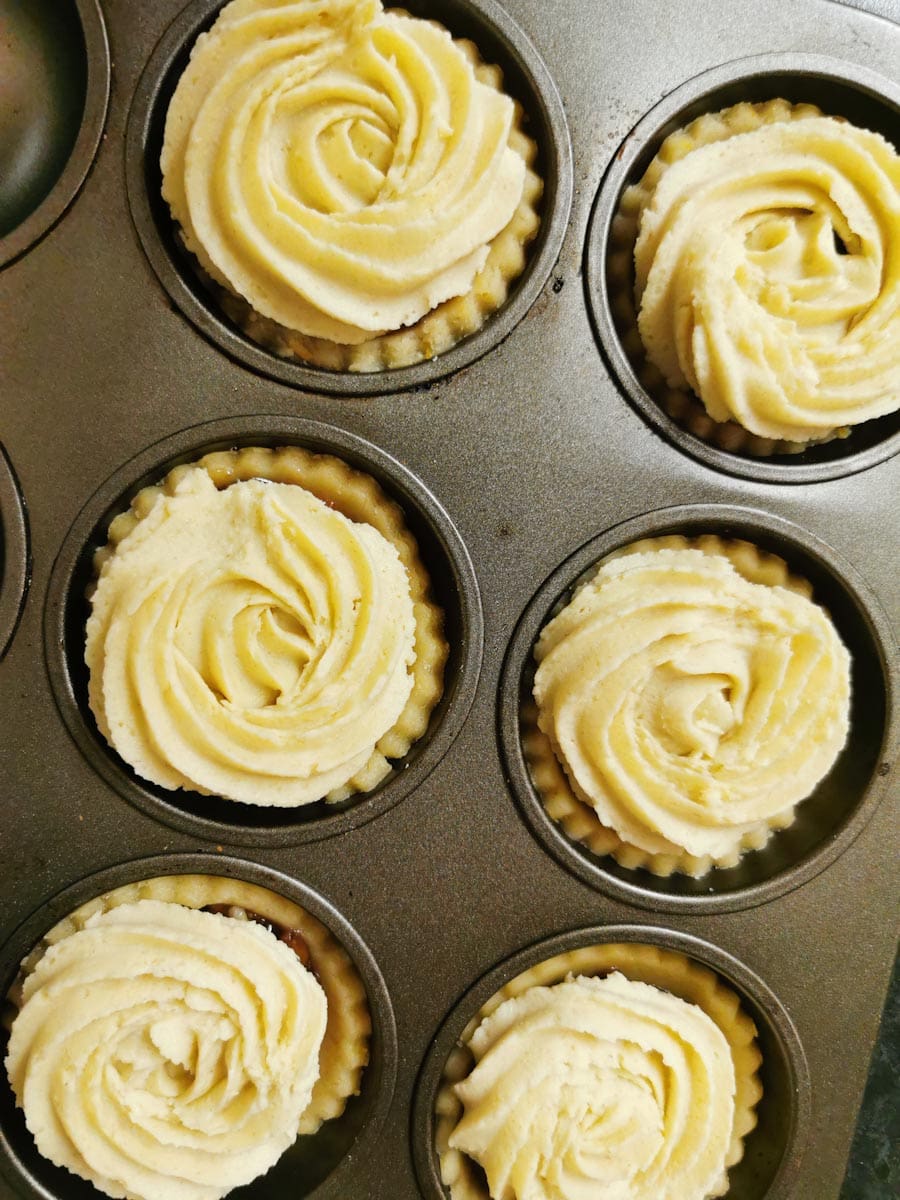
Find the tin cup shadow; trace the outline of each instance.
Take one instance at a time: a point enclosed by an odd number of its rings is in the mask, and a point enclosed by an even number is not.
[[[866,68],[813,54],[781,53],[736,60],[699,75],[672,91],[636,125],[613,158],[599,190],[589,226],[585,255],[585,274],[588,305],[601,352],[629,402],[654,430],[686,454],[715,470],[757,481],[775,483],[807,483],[849,475],[880,463],[900,451],[900,411],[862,423],[845,438],[837,438],[800,452],[763,457],[734,451],[714,442],[727,436],[728,425],[713,426],[708,442],[671,416],[641,381],[645,360],[636,329],[632,305],[622,303],[623,287],[630,297],[634,286],[633,243],[617,245],[613,224],[625,189],[640,180],[667,136],[705,113],[715,113],[740,102],[760,103],[778,98],[817,105],[826,115],[844,118],[857,126],[880,133],[897,147],[900,124],[900,87]],[[617,263],[627,259],[627,280],[622,280]]]
[[[363,1072],[360,1093],[349,1101],[343,1115],[324,1123],[316,1134],[299,1137],[268,1173],[231,1194],[251,1200],[338,1200],[358,1159],[372,1151],[392,1098],[397,1068],[396,1029],[391,1001],[379,969],[369,949],[352,926],[319,892],[270,868],[233,858],[196,854],[133,860],[88,876],[48,900],[22,924],[0,950],[0,997],[6,997],[20,964],[54,924],[91,899],[125,884],[167,875],[198,874],[239,879],[262,886],[301,906],[326,926],[348,954],[364,986],[372,1022],[369,1063]],[[39,1154],[4,1075],[0,1089],[0,1167],[23,1196],[51,1200],[97,1200],[98,1190],[65,1169],[55,1166]],[[0,1041],[5,1049],[7,1034],[0,1028]]]
[[[810,1079],[804,1051],[790,1017],[774,993],[752,970],[723,950],[696,937],[659,928],[636,925],[600,926],[560,934],[525,948],[489,971],[462,996],[447,1016],[430,1044],[417,1081],[411,1121],[412,1152],[419,1186],[425,1200],[449,1200],[449,1190],[443,1185],[435,1142],[436,1129],[435,1106],[447,1060],[460,1043],[463,1032],[484,1004],[508,982],[527,970],[558,955],[584,947],[633,943],[679,953],[715,972],[739,996],[742,1008],[755,1023],[762,1063],[758,1073],[763,1093],[756,1109],[757,1125],[745,1138],[743,1159],[729,1170],[727,1200],[791,1200],[808,1134],[810,1115]]]
[[[110,82],[110,63],[104,20],[97,0],[28,0],[0,0],[0,78],[3,82],[4,114],[0,129],[0,268],[12,262],[43,237],[62,216],[83,184],[95,156],[105,120]]]
[[[214,421],[187,429],[150,447],[109,478],[84,507],[68,533],[53,567],[44,615],[45,658],[56,702],[71,736],[94,768],[122,797],[166,824],[213,841],[240,845],[283,846],[318,840],[358,827],[391,808],[425,779],[453,743],[471,705],[481,666],[484,629],[477,583],[468,553],[449,517],[431,493],[395,459],[358,437],[320,423],[287,417],[257,416]],[[175,465],[196,461],[210,451],[249,446],[292,446],[334,456],[376,479],[388,496],[399,504],[430,577],[433,597],[444,611],[444,635],[449,645],[443,695],[431,715],[428,729],[380,785],[371,791],[332,805],[323,801],[295,808],[260,807],[192,792],[167,790],[139,778],[107,743],[97,729],[87,701],[88,673],[84,662],[85,628],[90,609],[85,594],[93,575],[92,561],[95,550],[106,543],[109,523],[143,487],[160,482]]]
[[[625,521],[588,542],[557,569],[540,588],[521,616],[502,667],[498,713],[498,733],[511,787],[523,817],[542,846],[585,883],[619,900],[656,911],[703,913],[749,908],[783,895],[813,878],[843,853],[863,829],[885,794],[898,741],[898,721],[894,706],[892,681],[897,667],[897,652],[890,626],[874,596],[852,567],[825,543],[788,521],[761,511],[725,505],[696,505],[666,508]],[[533,652],[540,630],[569,601],[578,583],[592,576],[603,557],[642,538],[678,534],[690,537],[706,533],[745,540],[784,559],[792,572],[812,583],[815,601],[827,610],[852,659],[849,737],[831,770],[797,807],[795,820],[788,828],[775,831],[762,849],[747,851],[735,868],[714,868],[699,878],[677,873],[662,878],[644,869],[627,869],[608,856],[599,856],[570,836],[548,814],[532,778],[523,746],[524,716],[532,699],[535,666]]]
[[[193,0],[164,34],[148,62],[133,98],[126,136],[126,184],[134,225],[150,264],[174,303],[197,329],[232,358],[254,371],[298,388],[348,396],[371,396],[426,386],[476,361],[508,336],[537,299],[559,255],[568,222],[573,186],[571,150],[563,106],[554,84],[537,51],[497,0],[407,0],[400,6],[414,16],[440,21],[456,37],[472,39],[486,62],[501,66],[505,90],[521,103],[526,119],[524,129],[539,146],[535,169],[544,181],[540,230],[528,249],[524,272],[512,283],[508,300],[476,332],[433,359],[405,367],[369,373],[333,371],[279,356],[249,339],[227,316],[201,281],[191,257],[182,247],[168,207],[162,197],[159,161],[168,106],[198,35],[212,27],[223,0]]]
[[[31,577],[31,559],[26,508],[20,486],[2,444],[0,444],[0,660],[10,645],[23,610]]]

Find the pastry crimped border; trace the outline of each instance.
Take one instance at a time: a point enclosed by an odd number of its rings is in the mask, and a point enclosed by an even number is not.
[[[527,246],[536,237],[541,219],[538,209],[543,192],[543,181],[534,168],[538,150],[536,143],[523,132],[524,109],[514,100],[514,120],[508,146],[524,160],[526,167],[522,196],[510,222],[491,241],[488,256],[467,293],[442,302],[409,327],[391,331],[354,346],[302,334],[256,312],[242,296],[212,279],[191,254],[191,260],[197,273],[229,319],[255,343],[278,356],[323,369],[356,373],[371,373],[414,365],[437,357],[479,330],[490,316],[505,304],[512,284],[525,271]],[[503,73],[497,65],[484,63],[475,44],[468,39],[452,39],[471,64],[477,81],[502,93]],[[389,8],[389,13],[419,20],[401,8]],[[444,30],[438,21],[428,22]]]
[[[107,544],[96,550],[93,566],[98,579],[117,546],[152,509],[160,495],[173,495],[182,477],[195,466],[205,469],[220,490],[235,482],[256,478],[300,486],[354,522],[371,525],[394,546],[407,573],[415,620],[415,661],[412,667],[413,688],[396,723],[379,739],[367,764],[341,788],[330,791],[324,799],[334,803],[373,789],[392,772],[391,760],[402,759],[427,729],[429,720],[443,693],[443,676],[449,648],[443,634],[443,610],[430,598],[430,580],[400,506],[388,498],[374,478],[330,454],[315,453],[298,446],[257,447],[210,452],[194,462],[173,468],[160,483],[140,489],[129,508],[110,521]]]
[[[780,98],[758,103],[742,102],[717,112],[703,114],[684,127],[674,131],[664,141],[639,182],[625,187],[610,227],[607,263],[607,282],[611,309],[621,345],[642,387],[672,420],[695,436],[726,451],[760,458],[803,453],[812,446],[849,435],[850,429],[842,429],[824,437],[800,442],[769,438],[752,433],[734,420],[716,422],[691,388],[671,388],[659,370],[647,358],[638,328],[634,284],[634,254],[641,214],[667,168],[697,148],[771,124],[823,116],[821,110],[812,104],[793,104]]]
[[[716,1023],[728,1042],[734,1065],[736,1086],[731,1140],[724,1163],[728,1170],[744,1157],[744,1140],[757,1124],[756,1108],[763,1093],[758,1071],[763,1059],[756,1041],[757,1027],[742,1007],[738,995],[712,970],[675,951],[641,943],[593,944],[550,957],[515,976],[494,993],[467,1024],[445,1064],[435,1103],[435,1148],[439,1158],[442,1180],[453,1200],[490,1200],[482,1170],[464,1152],[449,1147],[449,1140],[464,1110],[453,1088],[473,1070],[474,1058],[468,1047],[475,1030],[501,1003],[534,987],[551,986],[571,976],[604,976],[616,971],[633,981],[646,983],[698,1006]],[[708,1198],[724,1195],[728,1189],[727,1177]]]
[[[341,1116],[350,1098],[359,1093],[363,1071],[368,1063],[372,1025],[365,988],[348,954],[323,923],[299,905],[265,887],[243,880],[217,875],[187,874],[160,876],[123,885],[87,901],[52,927],[24,960],[7,999],[14,1010],[18,1010],[23,980],[31,974],[48,948],[81,929],[92,915],[109,911],[121,905],[151,899],[197,909],[216,904],[234,905],[252,911],[278,924],[300,932],[310,951],[310,966],[325,992],[327,1001],[327,1023],[319,1057],[319,1077],[313,1089],[310,1103],[301,1116],[298,1133],[313,1135],[324,1122]]]
[[[616,831],[603,824],[594,809],[576,795],[547,735],[538,727],[538,705],[531,699],[523,708],[520,719],[522,746],[531,779],[548,816],[562,827],[568,836],[598,856],[610,855],[626,870],[644,869],[662,878],[677,872],[699,878],[713,868],[730,868],[737,865],[744,853],[764,847],[773,831],[786,828],[794,822],[796,804],[768,818],[744,834],[737,848],[731,854],[719,857],[692,855],[686,852],[652,854],[622,839]],[[712,533],[691,538],[679,535],[644,538],[612,552],[592,567],[587,578],[592,578],[602,564],[622,555],[666,549],[671,550],[696,549],[708,555],[726,557],[737,572],[750,582],[771,587],[780,586],[812,600],[813,588],[807,580],[791,572],[783,559],[741,539],[724,539]]]

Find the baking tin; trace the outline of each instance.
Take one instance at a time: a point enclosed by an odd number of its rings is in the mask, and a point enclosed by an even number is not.
[[[582,947],[602,944],[639,943],[677,952],[711,969],[738,992],[743,1008],[756,1024],[762,1060],[760,1071],[762,1097],[756,1109],[759,1124],[746,1138],[744,1158],[729,1171],[728,1200],[791,1200],[809,1133],[810,1079],[801,1041],[787,1011],[765,982],[736,958],[700,939],[669,930],[637,925],[599,925],[560,934],[527,947],[490,970],[459,999],[443,1022],[430,1045],[417,1082],[411,1124],[412,1151],[419,1184],[424,1200],[449,1200],[449,1190],[442,1185],[435,1147],[435,1103],[447,1058],[459,1042],[465,1028],[486,1001],[518,974],[556,955]]]
[[[390,1104],[396,1072],[397,1048],[395,1023],[390,998],[376,962],[362,938],[327,899],[303,883],[259,865],[238,859],[194,854],[137,859],[84,878],[49,899],[20,926],[0,950],[0,996],[6,996],[22,960],[52,926],[86,901],[127,883],[173,874],[204,874],[234,878],[258,884],[295,902],[321,921],[347,951],[366,990],[372,1022],[369,1062],[363,1073],[360,1094],[350,1100],[343,1115],[323,1125],[316,1134],[300,1138],[268,1173],[240,1190],[246,1200],[299,1200],[340,1196],[346,1160],[372,1153]],[[93,1187],[62,1168],[55,1167],[38,1154],[8,1087],[0,1095],[0,1167],[25,1196],[53,1200],[90,1200],[99,1194]]]
[[[31,562],[26,508],[12,465],[0,442],[0,660],[5,654],[15,632],[26,599],[31,572]]]
[[[333,836],[358,826],[387,810],[419,785],[451,745],[471,705],[482,657],[482,620],[477,581],[467,552],[451,521],[434,497],[404,467],[369,443],[323,424],[281,417],[256,416],[233,420],[216,421],[193,427],[148,448],[111,477],[86,504],[70,530],[54,565],[45,612],[45,654],[54,695],[68,730],[92,765],[123,797],[164,822],[215,841],[244,845],[286,845]],[[84,595],[93,576],[92,563],[95,550],[106,543],[109,523],[144,486],[161,481],[175,465],[196,461],[210,451],[254,445],[300,445],[314,452],[332,454],[374,477],[403,510],[432,582],[433,595],[445,613],[445,635],[451,649],[446,667],[444,693],[432,715],[429,728],[386,780],[370,792],[333,805],[323,801],[294,808],[257,807],[230,800],[163,788],[138,777],[99,734],[87,702],[87,672],[84,662],[85,629],[89,606]]]
[[[871,594],[895,630],[900,624],[898,509],[900,454],[852,474],[788,486],[708,467],[653,430],[626,397],[599,350],[583,285],[588,224],[600,187],[630,132],[674,88],[742,57],[805,52],[900,84],[900,25],[830,0],[691,0],[691,4],[602,4],[594,0],[497,0],[537,50],[562,100],[572,148],[572,207],[558,259],[537,298],[511,335],[480,358],[428,385],[357,398],[280,382],[224,351],[185,316],[160,285],[133,224],[127,186],[126,127],[147,66],[184,0],[101,0],[115,61],[115,83],[102,145],[77,201],[40,247],[0,273],[0,433],[28,505],[34,576],[18,629],[0,666],[1,941],[68,883],[132,858],[203,852],[211,870],[256,835],[249,857],[331,899],[370,947],[388,988],[398,1026],[397,1083],[373,1152],[344,1159],[338,1189],[322,1184],[323,1200],[421,1200],[408,1138],[414,1082],[434,1032],[470,983],[519,950],[561,930],[640,923],[709,942],[762,976],[788,1011],[802,1041],[810,1072],[809,1143],[789,1200],[837,1200],[896,944],[900,812],[890,774],[875,785],[884,793],[855,840],[803,885],[751,907],[650,908],[585,882],[534,837],[509,784],[497,730],[501,669],[523,611],[544,581],[585,544],[629,519],[674,506],[723,505],[779,518],[834,551],[834,574],[868,613]],[[44,622],[52,633],[51,601],[67,594],[52,564],[65,546],[72,571],[92,528],[70,543],[67,534],[94,493],[107,497],[94,519],[169,454],[194,456],[208,434],[184,432],[214,418],[226,429],[285,430],[312,422],[381,451],[411,475],[449,516],[473,565],[484,616],[484,662],[467,718],[430,772],[375,819],[313,841],[162,812],[157,801],[130,801],[69,734],[45,661]],[[0,1177],[0,1200],[23,1200],[21,1176]],[[69,670],[51,640],[45,651],[58,673]]]
[[[664,508],[627,521],[591,540],[559,567],[538,590],[519,622],[504,663],[498,699],[498,724],[509,780],[526,822],[544,847],[585,882],[614,897],[640,907],[669,912],[723,912],[765,903],[801,885],[831,864],[860,833],[885,794],[899,735],[893,700],[893,681],[897,678],[898,654],[892,631],[874,595],[852,567],[822,541],[789,522],[762,511],[723,505],[699,505]],[[775,831],[764,848],[747,852],[735,868],[713,869],[697,879],[679,872],[663,878],[643,869],[627,870],[609,856],[597,856],[567,833],[546,811],[530,774],[522,745],[523,713],[532,696],[535,667],[533,652],[540,631],[571,598],[578,585],[592,576],[603,557],[642,538],[678,534],[695,538],[705,533],[746,540],[785,559],[791,571],[812,583],[815,601],[827,609],[851,657],[851,698],[849,738],[830,772],[798,807],[791,827]]]
[[[0,189],[0,270],[24,253],[53,227],[77,195],[94,159],[103,131],[110,85],[110,58],[103,16],[97,0],[69,0],[61,5],[50,0],[29,0],[29,4],[5,0],[0,10],[0,29],[6,34],[0,66],[7,90],[0,159],[2,182]],[[13,67],[24,60],[27,68],[19,74]],[[47,91],[35,91],[35,83]]]
[[[761,102],[777,98],[818,105],[826,115],[842,117],[881,134],[899,148],[900,86],[868,69],[814,54],[784,53],[743,58],[718,66],[683,83],[656,105],[631,131],[615,155],[603,181],[591,219],[585,253],[585,276],[588,301],[601,350],[628,400],[655,431],[706,466],[753,480],[783,483],[803,483],[840,477],[871,467],[900,451],[900,412],[860,424],[845,438],[837,438],[799,453],[759,457],[730,451],[703,439],[677,423],[645,389],[638,376],[644,356],[631,357],[622,341],[626,332],[614,316],[609,272],[611,229],[624,188],[639,181],[666,137],[704,113],[715,113],[741,101]]]
[[[524,129],[539,145],[535,169],[544,181],[540,230],[527,250],[526,268],[511,285],[509,299],[479,330],[433,360],[397,369],[364,374],[331,371],[282,357],[254,343],[226,318],[197,277],[189,256],[178,243],[173,221],[161,196],[160,158],[167,107],[198,35],[211,26],[222,5],[221,0],[192,0],[160,40],[137,87],[130,114],[126,144],[126,168],[129,201],[136,231],[159,281],[185,316],[221,349],[250,368],[293,386],[326,393],[365,396],[426,386],[480,358],[507,337],[538,297],[558,256],[567,225],[572,197],[572,160],[564,109],[555,86],[535,47],[497,0],[411,0],[402,7],[414,15],[440,21],[455,36],[473,39],[486,61],[500,65],[506,91],[520,101],[528,118]]]

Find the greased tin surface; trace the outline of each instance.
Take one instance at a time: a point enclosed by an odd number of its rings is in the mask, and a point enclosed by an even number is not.
[[[769,473],[752,479],[691,453],[648,421],[605,355],[584,280],[603,275],[587,237],[603,176],[634,147],[624,139],[664,97],[701,75],[743,79],[735,60],[778,56],[779,78],[816,79],[813,100],[828,109],[828,78],[845,70],[900,137],[900,5],[721,0],[680,5],[592,0],[437,0],[405,6],[435,17],[500,61],[525,107],[545,96],[531,124],[549,178],[545,233],[563,238],[555,267],[545,240],[533,258],[550,277],[525,276],[535,301],[452,375],[438,368],[383,387],[314,383],[253,360],[253,371],[200,321],[186,319],[141,248],[148,232],[130,200],[143,142],[126,129],[133,102],[153,84],[142,76],[182,5],[176,0],[144,5],[104,0],[112,83],[105,133],[82,191],[49,234],[0,273],[0,437],[14,473],[2,476],[1,639],[13,638],[0,665],[3,981],[14,971],[24,921],[36,937],[62,913],[50,898],[98,871],[141,858],[208,864],[210,873],[281,872],[350,922],[383,977],[397,1036],[395,1090],[376,1138],[360,1133],[336,1171],[314,1187],[320,1200],[417,1200],[412,1144],[427,1123],[412,1119],[414,1085],[432,1040],[468,989],[536,941],[602,926],[629,926],[629,938],[681,946],[702,938],[713,964],[738,960],[733,978],[763,981],[749,999],[776,1032],[788,1018],[802,1051],[778,1070],[759,1137],[782,1122],[790,1127],[781,1167],[758,1139],[731,1200],[834,1200],[840,1187],[897,934],[896,667],[899,455],[877,454],[837,478],[802,469],[790,483]],[[337,821],[321,836],[182,811],[138,798],[78,746],[78,681],[59,605],[77,610],[74,526],[89,540],[96,520],[158,464],[218,445],[290,442],[312,438],[352,452],[411,502],[454,610],[448,717],[410,768],[415,781],[360,820]],[[507,661],[521,618],[550,577],[574,556],[575,580],[586,543],[615,544],[614,527],[638,517],[641,530],[669,528],[673,506],[719,506],[719,527],[802,548],[835,597],[845,596],[866,666],[856,681],[853,740],[865,765],[849,764],[843,798],[822,796],[823,826],[805,833],[750,897],[705,905],[699,889],[683,901],[662,887],[638,893],[567,864],[533,829],[503,748],[515,679]],[[0,1116],[0,1197],[89,1197],[92,1190],[21,1159],[5,1083]],[[277,1200],[302,1184],[263,1178],[240,1194]],[[33,572],[18,628],[12,632],[29,573],[28,531]],[[395,1061],[379,1067],[379,1108]],[[103,39],[91,32],[84,52],[103,55]],[[769,990],[781,1004],[776,1015],[763,1011]]]

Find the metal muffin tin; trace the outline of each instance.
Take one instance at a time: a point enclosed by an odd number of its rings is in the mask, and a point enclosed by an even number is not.
[[[4,35],[0,61],[0,76],[4,81],[4,104],[0,154],[0,268],[17,258],[49,231],[76,196],[92,164],[104,127],[110,84],[110,62],[105,25],[98,0],[70,0],[60,4],[49,0],[33,0],[27,5],[10,0],[0,3],[0,30]]]
[[[440,19],[500,63],[529,114],[547,184],[543,229],[510,302],[477,335],[434,363],[368,378],[308,371],[251,349],[213,313],[189,312],[168,285],[191,292],[190,276],[163,245],[159,201],[140,192],[158,168],[144,156],[159,89],[185,34],[210,18],[212,4],[101,2],[115,69],[105,138],[81,194],[52,232],[0,273],[0,436],[19,479],[30,519],[35,574],[18,629],[0,666],[4,872],[1,987],[10,979],[25,947],[71,905],[125,877],[184,869],[180,855],[213,874],[271,869],[286,893],[333,906],[371,950],[397,1020],[397,1086],[382,1126],[371,1120],[326,1180],[306,1179],[319,1200],[416,1200],[421,1194],[412,1163],[429,1160],[428,1132],[411,1104],[416,1079],[437,1030],[440,1048],[463,1013],[453,1006],[474,984],[473,1003],[521,949],[560,934],[610,941],[639,920],[639,941],[699,938],[689,951],[738,985],[759,1023],[771,1079],[781,1070],[766,1014],[788,1012],[810,1070],[789,1087],[769,1086],[763,1137],[731,1200],[776,1200],[787,1184],[771,1174],[780,1129],[806,1125],[815,1154],[784,1146],[792,1200],[833,1200],[838,1194],[895,945],[897,880],[894,688],[899,457],[865,446],[851,467],[794,461],[741,470],[682,442],[643,413],[622,369],[610,370],[597,338],[605,281],[598,214],[622,164],[676,112],[710,94],[710,79],[733,79],[734,63],[772,56],[801,83],[816,55],[815,100],[830,112],[861,81],[894,114],[900,77],[900,24],[830,0],[696,0],[690,5],[602,5],[593,0],[435,0],[406,6]],[[328,444],[383,479],[432,548],[438,594],[454,596],[460,634],[446,710],[410,770],[344,813],[285,824],[190,811],[180,799],[141,794],[96,740],[79,698],[77,634],[87,550],[107,513],[166,464],[223,442]],[[660,512],[676,506],[707,513],[717,529],[739,519],[763,544],[795,553],[860,648],[848,799],[802,851],[766,876],[702,898],[626,882],[605,866],[603,884],[565,867],[532,830],[497,732],[518,705],[517,680],[501,668],[519,652],[516,631],[546,580],[555,579],[548,606],[616,539],[615,527],[659,528]],[[62,1200],[93,1193],[34,1164],[5,1094],[0,1110],[0,1198]],[[27,575],[24,529],[15,489],[3,486],[2,637]],[[244,1194],[282,1200],[300,1186],[292,1173],[272,1175]],[[89,71],[104,72],[105,48],[89,41]],[[900,21],[900,4],[873,5]]]

